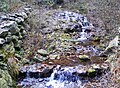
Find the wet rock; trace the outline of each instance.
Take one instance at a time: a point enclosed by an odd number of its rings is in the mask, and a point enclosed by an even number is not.
[[[3,45],[5,42],[6,41],[2,38],[0,38],[0,45]]]
[[[18,23],[24,22],[24,19],[22,17],[18,17],[14,20]]]
[[[14,46],[15,50],[20,51],[22,43],[21,39],[20,41],[19,39],[15,44],[14,42]]]
[[[91,60],[89,58],[89,56],[85,55],[79,55],[80,60],[85,61]]]
[[[42,56],[38,54],[36,54],[33,58],[32,60],[36,62],[41,62],[48,59],[47,57]]]
[[[18,43],[19,39],[18,41],[19,37],[15,35],[12,35],[12,39],[13,43]]]
[[[4,54],[0,54],[0,61],[4,61],[5,57],[5,55]]]
[[[8,29],[1,29],[0,27],[0,36],[1,38],[5,38],[6,37],[8,33]]]
[[[79,68],[75,71],[77,72],[72,73],[75,74],[81,77],[87,77],[87,70],[84,68]]]
[[[30,63],[30,60],[23,58],[21,61],[22,64],[24,65]]]
[[[92,64],[92,68],[97,69],[101,69],[100,65],[98,64]]]
[[[103,63],[102,65],[101,63],[101,67],[103,70],[107,70],[111,68],[110,67],[108,63]]]
[[[23,36],[24,37],[27,33],[24,29],[21,34],[21,36]]]
[[[67,27],[64,28],[64,32],[66,33],[75,32],[81,32],[82,26],[78,24],[76,24],[70,23],[72,24],[69,23]]]
[[[15,52],[15,50],[13,42],[9,43],[11,44],[5,44],[4,43],[3,48],[6,52],[6,53],[10,53],[10,54]]]
[[[96,76],[96,70],[92,68],[88,69],[88,76],[89,76],[91,77]]]
[[[24,12],[19,12],[14,14],[18,17],[21,17],[25,19],[26,18],[28,17],[26,13]]]
[[[11,33],[9,34],[8,35],[5,39],[7,43],[13,42],[14,44],[18,44],[19,39],[18,41],[19,37],[15,35],[11,35]],[[21,44],[21,43],[20,42],[20,44]]]
[[[20,29],[16,26],[17,27],[11,27],[9,30],[9,31],[12,35],[16,35],[19,34]]]
[[[100,37],[101,36],[97,36],[92,39],[94,42],[99,42],[101,40]]]
[[[0,27],[1,29],[6,28],[8,28],[15,27],[16,23],[15,21],[5,21],[1,23]]]
[[[31,11],[32,13],[32,8],[29,6],[24,8],[24,12],[28,15],[30,14]]]
[[[17,26],[17,23],[14,21],[4,21],[6,22],[2,22],[1,26],[0,24],[0,29],[2,29],[1,32],[1,36],[3,36],[3,34],[2,33],[6,31],[8,31],[12,33],[10,34],[15,34],[20,30]]]
[[[8,34],[5,38],[6,43],[10,43],[12,41],[12,37],[11,33],[8,33]]]
[[[23,12],[22,9],[19,13],[19,10],[17,13],[9,14],[1,16],[0,17],[0,45],[3,45],[1,46],[0,55],[0,87],[5,88],[15,88],[15,86],[13,86],[13,82],[12,78],[15,79],[16,79],[18,74],[18,70],[19,66],[18,65],[19,60],[20,60],[21,60],[20,63],[25,64],[23,62],[24,62],[27,63],[30,61],[26,61],[19,56],[21,55],[17,55],[14,53],[18,52],[16,51],[19,47],[19,51],[20,50],[22,42],[21,39],[23,38],[21,32],[22,34],[25,28],[23,27],[23,22],[27,19],[28,15],[28,14],[30,11],[30,9],[29,8],[25,8]],[[13,56],[13,54],[15,54],[15,56],[14,58],[10,58],[7,58]],[[19,24],[20,25],[22,25],[21,29],[20,27]],[[23,59],[24,61],[22,62]],[[19,59],[18,61],[18,57]],[[13,75],[14,74],[16,75]]]
[[[95,71],[96,69],[96,76],[100,76],[103,72],[104,73],[105,70],[108,70],[103,68],[98,64],[93,64],[92,67]]]
[[[37,51],[37,53],[43,56],[46,56],[50,54],[46,51],[47,50],[42,49],[41,49]]]
[[[0,18],[0,20],[6,20],[7,18],[7,16],[5,15],[1,15]]]
[[[54,30],[50,28],[43,28],[41,31],[42,33],[47,34],[52,33]]]
[[[14,14],[10,14],[10,16],[3,19],[2,20],[8,21],[6,20],[12,21],[16,21],[14,22],[20,23],[24,21],[24,18],[15,16]]]
[[[57,59],[58,55],[49,55],[49,58],[53,60],[56,59]]]
[[[42,64],[38,63],[39,64],[35,64],[22,67],[20,71],[22,73],[19,75],[25,74],[26,75],[25,78],[29,73],[29,77],[32,78],[43,78],[50,77],[51,73],[52,74],[54,67],[53,65]]]
[[[55,4],[60,4],[64,3],[64,0],[54,0]]]
[[[20,60],[24,58],[20,55],[16,53],[15,55],[16,59],[17,57],[19,61]]]

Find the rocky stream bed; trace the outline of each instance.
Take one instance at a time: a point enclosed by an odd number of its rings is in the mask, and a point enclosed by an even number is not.
[[[43,18],[43,23],[41,23],[41,28],[40,32],[43,34],[42,48],[38,49],[32,60],[36,61],[37,62],[31,65],[27,64],[23,67],[21,69],[20,77],[19,81],[18,86],[22,86],[22,88],[71,88],[104,88],[108,86],[106,85],[114,86],[109,84],[109,83],[113,81],[108,77],[113,74],[111,73],[110,72],[110,64],[106,62],[105,62],[108,58],[108,54],[104,53],[108,50],[107,49],[104,45],[104,41],[100,40],[105,37],[104,36],[106,32],[102,30],[98,27],[94,27],[92,23],[87,20],[87,17],[77,13],[69,11],[64,11],[60,10],[56,11],[57,10],[51,10],[53,11],[49,11],[44,14],[45,18]]]
[[[119,37],[120,31],[116,31],[117,33],[113,35],[109,34],[107,30],[104,27],[104,23],[99,17],[97,18],[89,14],[81,14],[78,10],[74,10],[63,8],[62,7],[63,0],[61,3],[57,2],[57,4],[62,6],[55,7],[57,9],[40,6],[36,6],[36,4],[42,5],[36,0],[31,3],[27,6],[23,6],[16,12],[8,14],[4,14],[0,13],[0,88],[119,88],[120,84],[119,65],[120,61],[119,60],[120,56],[119,51],[120,51],[119,42]],[[113,80],[117,78],[117,81]],[[26,5],[29,3],[25,4]]]

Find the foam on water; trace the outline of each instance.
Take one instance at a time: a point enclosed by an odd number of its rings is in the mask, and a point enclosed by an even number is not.
[[[23,86],[22,88],[26,88],[26,86],[32,86],[29,88],[83,88],[83,86],[81,80],[79,76],[72,74],[78,69],[76,65],[76,67],[68,67],[60,68],[59,64],[54,70],[50,77],[49,78],[45,78],[41,79],[41,78],[36,79],[34,78],[30,78],[29,75],[19,84]]]

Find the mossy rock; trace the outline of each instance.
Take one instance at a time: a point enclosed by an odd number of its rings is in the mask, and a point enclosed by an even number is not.
[[[79,59],[82,61],[89,61],[90,60],[88,55],[79,55]]]
[[[41,49],[37,51],[38,53],[39,54],[43,56],[48,56],[49,54],[46,50],[42,49]]]
[[[96,70],[91,68],[89,69],[88,70],[88,76],[92,77],[95,76],[96,76]]]
[[[5,55],[4,54],[0,54],[0,61],[4,61],[5,57]]]
[[[37,53],[32,60],[34,61],[32,62],[41,62],[48,59],[48,58],[43,56],[39,56]]]
[[[1,70],[0,68],[0,87],[3,88],[15,88],[13,86],[13,82],[12,78],[8,72],[7,70]]]
[[[4,32],[0,33],[0,37],[3,38],[4,38],[8,35],[8,31],[2,31]]]
[[[13,51],[14,53],[14,43],[12,42],[8,44],[4,44],[3,48],[5,51],[12,52]]]
[[[18,34],[20,30],[17,26],[15,27],[10,28],[9,32],[13,35],[16,34]]]
[[[21,61],[21,65],[22,64],[24,65],[29,63],[31,62],[27,59],[23,58]]]
[[[0,69],[6,70],[7,68],[7,64],[6,64],[2,62],[0,62]]]
[[[14,44],[14,46],[15,50],[20,51],[21,49],[22,41],[20,40],[18,40],[17,43]]]

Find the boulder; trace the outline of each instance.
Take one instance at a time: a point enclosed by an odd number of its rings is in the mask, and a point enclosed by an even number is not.
[[[0,20],[7,20],[8,17],[5,15],[0,15]]]
[[[2,38],[0,38],[0,45],[3,45],[5,42],[6,41]]]
[[[10,32],[8,32],[8,34],[5,38],[5,42],[8,43],[10,43],[12,40],[12,36]]]
[[[32,60],[36,62],[41,62],[48,59],[47,57],[42,56],[38,54],[36,54]]]
[[[5,29],[9,28],[14,27],[17,25],[15,21],[3,21],[0,26],[1,29]]]
[[[44,28],[40,31],[44,34],[48,34],[53,32],[54,30],[51,28]]]
[[[1,38],[5,38],[6,37],[8,33],[8,29],[1,29],[0,27],[0,36]]]
[[[24,12],[19,12],[14,14],[18,17],[21,17],[25,19],[26,18],[28,17],[26,13]]]
[[[24,7],[24,11],[28,16],[32,10],[33,9],[29,6],[25,8]]]
[[[18,23],[24,22],[24,18],[20,17],[18,17],[14,20]]]
[[[19,37],[19,36],[8,34],[8,35],[5,39],[7,44],[8,43],[13,42],[14,44],[18,44],[19,39],[18,41]]]
[[[24,77],[28,76],[26,75],[29,74],[29,77],[32,78],[43,78],[50,77],[52,73],[55,66],[51,65],[44,64],[36,63],[38,64],[29,65],[25,66],[20,69],[20,75],[24,75]]]
[[[88,55],[79,55],[79,59],[83,61],[87,61],[90,60]]]
[[[5,33],[3,33],[7,31],[8,33],[8,31],[12,33],[10,34],[15,34],[19,32],[21,30],[17,27],[17,23],[14,21],[3,21],[0,26],[0,30],[1,28],[0,32],[0,36],[2,36],[6,37],[5,36]],[[6,34],[7,36],[7,33]],[[4,34],[4,35],[3,35],[3,34]]]
[[[97,73],[95,69],[91,68],[89,69],[88,69],[87,73],[88,71],[88,76],[92,77],[97,75],[95,74]]]
[[[18,35],[20,30],[16,25],[15,27],[11,27],[9,30],[9,32],[13,35]]]
[[[51,60],[57,59],[58,55],[51,55],[53,54],[49,55],[49,59],[53,59]]]
[[[46,50],[42,49],[41,49],[37,51],[37,53],[43,56],[48,56],[49,54]]]

